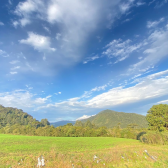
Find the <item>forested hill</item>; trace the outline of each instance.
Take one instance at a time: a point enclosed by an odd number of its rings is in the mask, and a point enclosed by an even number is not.
[[[116,112],[116,111],[109,110],[105,110],[103,111],[102,111],[96,115],[84,120],[82,120],[82,122],[91,121],[91,123],[96,125],[97,126],[106,126],[108,128],[112,128],[116,126],[120,123],[120,127],[122,128],[126,128],[129,124],[135,124],[139,126],[144,128],[148,127],[148,123],[145,116],[133,113]]]
[[[49,125],[49,123],[47,119],[42,119],[41,122],[40,122],[35,119],[30,115],[24,112],[23,111],[23,110],[15,108],[9,107],[5,107],[1,105],[0,106],[0,127],[5,127],[7,125],[13,125],[17,124],[24,125],[29,125],[37,127],[48,125]]]

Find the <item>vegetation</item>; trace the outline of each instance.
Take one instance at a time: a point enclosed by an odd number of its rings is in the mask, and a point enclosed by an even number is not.
[[[152,108],[150,108],[150,110],[146,113],[148,113],[146,117],[146,118],[149,123],[149,129],[152,130],[159,131],[163,131],[168,130],[168,105],[166,104],[161,104],[157,105],[152,106]]]
[[[73,168],[72,163],[75,168],[80,168],[84,167],[91,168],[91,167],[98,168],[104,167],[125,168],[127,167],[132,168],[139,168],[144,167],[153,168],[168,167],[168,146],[150,145],[141,143],[136,140],[116,138],[104,137],[98,138],[92,137],[94,138],[76,138],[70,137],[66,138],[60,137],[43,137],[29,136],[7,135],[0,135],[0,158],[1,168],[11,167],[24,168],[28,168],[37,167],[37,158],[42,155],[45,160],[46,168]],[[149,157],[144,151],[147,150],[149,154]],[[153,156],[157,161],[153,160],[150,156]],[[94,160],[94,156],[95,154],[98,158]]]
[[[148,123],[145,116],[133,113],[116,112],[111,110],[104,110],[96,115],[91,117],[88,119],[82,120],[82,122],[91,121],[92,124],[94,124],[99,127],[104,126],[108,127],[106,128],[111,128],[115,127],[119,122],[121,128],[126,128],[128,125],[133,123],[138,125],[138,127],[142,128],[146,128],[148,127]]]
[[[0,128],[13,126],[14,125],[29,125],[31,127],[36,127],[34,128],[43,127],[47,125],[51,125],[50,124],[47,119],[42,119],[41,122],[40,122],[35,119],[30,115],[24,112],[23,111],[23,110],[15,108],[9,107],[5,107],[1,105],[0,106]]]
[[[155,144],[164,145],[168,145],[168,132],[163,133],[157,132],[148,131],[147,133],[142,135],[140,138],[141,141],[148,144]]]
[[[145,121],[143,116],[134,114],[119,113],[107,110],[102,112],[88,120],[82,121],[77,121],[75,124],[69,123],[63,126],[55,127],[50,124],[47,119],[42,119],[40,123],[31,116],[21,110],[13,108],[7,108],[0,106],[0,150],[0,167],[22,167],[28,168],[37,166],[37,158],[42,155],[45,157],[46,168],[55,167],[67,167],[65,168],[73,167],[72,164],[77,168],[86,167],[118,167],[122,168],[127,167],[131,168],[136,167],[138,168],[143,167],[155,168],[153,167],[168,167],[168,146],[167,117],[168,113],[167,109],[167,105],[154,105],[149,111]],[[148,121],[149,123],[149,128],[141,128]],[[104,126],[97,126],[102,124],[103,120],[108,126],[108,128]],[[137,125],[139,121],[143,122],[141,126]],[[97,155],[98,159],[93,159],[93,155]],[[109,123],[110,119],[113,119],[110,127]],[[120,118],[120,122],[117,123],[116,120],[119,118]],[[14,135],[4,135],[6,134],[16,134]],[[111,127],[113,123],[117,124]],[[30,136],[21,136],[23,135],[32,135]],[[133,119],[137,117],[137,120]],[[124,125],[130,123],[126,126]]]

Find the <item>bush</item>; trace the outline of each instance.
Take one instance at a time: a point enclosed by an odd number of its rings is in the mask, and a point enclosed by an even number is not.
[[[148,133],[141,136],[140,138],[141,142],[143,142],[149,144],[154,144],[167,145],[168,143],[168,134],[166,133],[162,134],[164,133],[154,132],[148,132]]]

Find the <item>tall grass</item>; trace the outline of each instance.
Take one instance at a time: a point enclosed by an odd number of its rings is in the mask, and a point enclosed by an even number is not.
[[[37,167],[37,160],[39,156],[43,155],[46,164],[45,168],[72,168],[72,163],[75,168],[99,168],[103,167],[116,168],[124,168],[128,167],[137,168],[145,167],[152,168],[158,167],[167,168],[168,166],[168,146],[150,145],[142,143],[136,140],[133,140],[121,138],[109,138],[105,137],[95,138],[66,138],[44,137],[15,136],[11,135],[0,135],[0,168],[33,168]],[[148,150],[149,154],[157,158],[156,162],[149,157],[143,150]],[[97,155],[98,159],[94,160],[94,155]]]

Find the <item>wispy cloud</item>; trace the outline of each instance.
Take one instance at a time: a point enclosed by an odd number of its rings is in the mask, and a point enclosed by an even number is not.
[[[88,62],[93,61],[99,58],[99,56],[97,55],[94,56],[85,58],[85,61],[84,59],[83,64],[87,64]]]
[[[151,22],[153,21],[148,21],[147,23],[147,27],[150,28],[156,27],[158,25],[162,22],[164,22],[165,19],[163,18],[161,18],[157,21],[155,21]]]
[[[117,39],[119,40],[114,40],[110,42],[110,43],[106,45],[105,49],[107,49],[101,54],[108,56],[110,58],[116,58],[116,61],[115,59],[114,64],[124,60],[130,56],[130,54],[138,50],[142,45],[141,43],[137,44],[130,44],[133,42],[129,39],[125,41],[121,40],[123,39]]]
[[[141,6],[146,4],[146,2],[144,2],[140,1],[136,3],[137,6]]]
[[[37,108],[36,110],[45,109],[51,110],[52,109],[62,110],[62,112],[66,113],[67,111],[70,112],[77,113],[85,111],[91,111],[94,109],[98,109],[113,108],[116,106],[126,105],[126,104],[138,102],[146,100],[150,100],[161,97],[167,95],[168,91],[168,70],[151,75],[147,75],[149,76],[143,78],[139,78],[139,82],[138,80],[135,85],[130,87],[125,87],[123,86],[112,88],[109,90],[90,99],[85,101],[81,100],[82,98],[83,97],[79,97],[68,99],[68,100],[57,103],[52,104],[48,104]]]
[[[5,52],[7,51],[0,50],[0,56],[5,57],[9,57],[9,55]]]
[[[0,21],[0,26],[4,26],[4,23]]]
[[[20,69],[20,66],[16,66],[12,68],[10,69],[12,70]]]
[[[11,64],[16,64],[20,62],[19,60],[14,60],[9,63]]]
[[[14,75],[18,73],[19,72],[13,71],[9,73],[12,75]]]
[[[166,26],[162,27],[164,28],[160,28],[158,31],[157,29],[150,33],[150,34],[147,39],[146,39],[143,41],[147,43],[146,47],[143,52],[144,56],[144,59],[142,59],[137,63],[131,66],[129,72],[146,71],[147,71],[152,68],[160,61],[164,58],[168,57],[168,47],[167,49],[168,43],[168,30]]]
[[[165,100],[157,102],[159,104],[168,104],[168,100]]]

